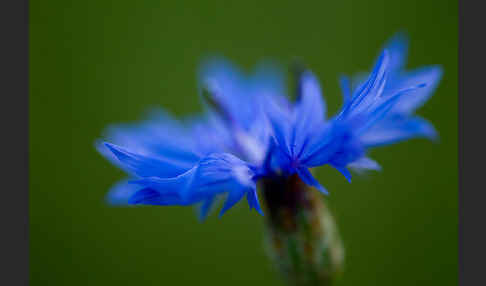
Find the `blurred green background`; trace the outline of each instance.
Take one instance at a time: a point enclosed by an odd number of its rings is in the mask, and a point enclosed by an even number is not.
[[[201,111],[196,85],[196,67],[205,54],[220,53],[245,68],[250,68],[262,59],[274,59],[285,65],[298,56],[320,77],[331,114],[336,111],[341,102],[337,76],[369,69],[383,43],[397,31],[405,30],[411,37],[409,67],[440,63],[446,72],[436,93],[419,113],[434,123],[442,138],[438,145],[421,139],[376,150],[371,154],[383,167],[383,171],[356,178],[351,185],[336,171],[329,168],[317,169],[319,180],[332,192],[328,201],[336,216],[347,251],[346,271],[337,285],[457,285],[457,170],[457,53],[458,40],[457,1],[408,0],[402,1],[243,1],[234,4],[227,1],[74,1],[30,0],[30,272],[33,285],[282,285],[263,252],[262,218],[255,212],[249,212],[245,203],[240,204],[220,220],[214,214],[203,225],[198,222],[192,208],[172,207],[113,208],[104,204],[104,197],[110,186],[125,175],[96,153],[93,144],[107,124],[140,120],[148,107],[160,106],[180,116]]]

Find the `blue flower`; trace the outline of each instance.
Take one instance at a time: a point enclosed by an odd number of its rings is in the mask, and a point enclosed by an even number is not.
[[[342,109],[334,116],[326,119],[326,107],[318,80],[312,72],[305,70],[298,74],[297,99],[292,103],[286,96],[284,76],[276,66],[262,63],[250,76],[244,73],[225,60],[219,59],[208,61],[203,65],[199,73],[200,94],[206,107],[206,113],[181,120],[174,119],[170,114],[160,111],[153,111],[142,123],[110,126],[106,132],[106,142],[100,141],[96,144],[100,153],[117,166],[127,172],[129,177],[115,185],[108,195],[108,201],[113,204],[172,205],[199,205],[199,216],[204,219],[217,200],[226,197],[220,216],[245,196],[250,208],[262,213],[257,195],[256,184],[259,179],[298,175],[305,183],[327,194],[326,189],[311,175],[310,168],[329,164],[351,181],[350,168],[357,170],[377,170],[381,167],[367,156],[369,149],[416,137],[436,138],[437,134],[432,125],[425,120],[413,114],[433,93],[441,77],[441,67],[434,66],[408,71],[404,69],[407,51],[407,39],[400,34],[387,43],[368,76],[341,77],[343,100]]]

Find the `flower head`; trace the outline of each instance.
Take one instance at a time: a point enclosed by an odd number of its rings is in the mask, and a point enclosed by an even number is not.
[[[368,149],[416,137],[436,138],[436,132],[430,123],[413,114],[433,93],[441,77],[441,67],[433,66],[410,71],[404,70],[407,48],[406,38],[399,34],[387,44],[368,75],[353,78],[341,77],[343,104],[338,114],[327,119],[325,102],[322,96],[319,81],[311,71],[305,69],[297,75],[297,97],[294,103],[286,98],[284,76],[277,68],[267,65],[260,65],[249,77],[226,61],[220,59],[209,61],[202,66],[199,75],[202,99],[206,106],[205,114],[178,121],[162,111],[154,112],[145,121],[138,124],[111,126],[106,133],[106,142],[97,142],[98,151],[114,164],[127,172],[130,178],[119,183],[113,187],[108,196],[110,202],[116,204],[174,205],[188,205],[199,204],[201,218],[206,217],[211,207],[218,198],[226,196],[221,215],[245,196],[250,207],[262,213],[256,190],[257,181],[263,178],[299,176],[302,181],[326,194],[326,189],[311,175],[310,168],[329,164],[351,181],[350,167],[357,170],[369,169],[376,170],[380,168],[378,164],[367,156]]]

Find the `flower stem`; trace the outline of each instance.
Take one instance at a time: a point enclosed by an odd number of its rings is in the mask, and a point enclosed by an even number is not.
[[[269,256],[288,285],[303,286],[330,286],[337,276],[341,272],[344,258],[344,251],[333,219],[327,207],[321,194],[317,191],[310,188],[295,174],[289,177],[266,178],[262,182],[263,197],[266,210],[265,228],[266,244]]]

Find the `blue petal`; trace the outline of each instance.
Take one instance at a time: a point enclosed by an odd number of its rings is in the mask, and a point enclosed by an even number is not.
[[[148,188],[144,188],[140,190],[139,190],[131,196],[128,202],[130,204],[154,203],[154,202],[159,200],[161,196],[162,195],[158,192],[152,189]],[[179,200],[178,196],[177,198],[176,196],[176,200]]]
[[[153,193],[145,192],[146,197],[138,195],[136,203],[145,203],[156,202],[153,204],[161,204],[160,202],[179,205],[188,205],[204,201],[210,205],[212,197],[225,193],[229,193],[225,211],[234,204],[237,197],[242,198],[246,193],[256,188],[252,167],[243,161],[230,154],[222,153],[218,154],[212,154],[204,158],[196,165],[186,172],[178,176],[171,178],[167,178],[149,177],[137,180],[131,182],[158,193],[158,197]],[[202,215],[206,212],[203,206]],[[145,201],[150,198],[149,202]]]
[[[148,119],[136,124],[121,124],[110,126],[105,132],[105,136],[108,141],[132,153],[168,163],[186,170],[190,168],[199,161],[200,158],[211,153],[218,152],[222,150],[231,150],[232,139],[227,129],[211,116],[197,116],[187,119],[183,122],[179,122],[161,110],[154,110],[149,115]],[[126,167],[101,141],[96,141],[96,147],[99,152],[114,164],[131,174],[132,170]],[[201,140],[193,140],[198,137]]]
[[[195,164],[199,159],[212,153],[220,152],[223,150],[231,150],[233,147],[233,140],[231,132],[223,122],[214,116],[209,115],[203,118],[199,117],[194,118],[190,123],[189,132],[193,148],[197,152],[198,156],[196,161],[190,161],[192,162],[191,166]],[[193,139],[197,137],[197,141]]]
[[[164,161],[160,160],[150,157],[143,156],[138,154],[132,153],[126,150],[121,147],[108,143],[103,143],[118,159],[125,167],[135,174],[142,177],[158,176],[163,177],[168,177],[177,175],[182,173],[187,170],[187,166],[178,164],[177,162]]]
[[[267,149],[267,153],[262,165],[262,168],[259,169],[258,177],[263,177],[269,175],[274,175],[275,173],[279,173],[286,172],[290,170],[291,160],[290,155],[286,154],[282,150],[277,144],[275,140],[270,140],[269,145]]]
[[[297,113],[297,118],[302,120],[311,124],[321,124],[325,118],[326,108],[326,104],[323,97],[321,93],[321,88],[318,80],[312,72],[308,71],[304,71],[301,76],[299,84],[301,89],[301,94],[296,105]]]
[[[109,204],[114,205],[127,205],[130,197],[138,191],[140,190],[140,186],[134,185],[129,183],[129,180],[123,180],[119,182],[118,182],[113,186],[111,188],[108,193],[106,197],[106,200]]]
[[[199,209],[199,220],[202,221],[206,219],[214,203],[215,199],[214,195],[213,197],[210,197],[203,202]]]
[[[359,139],[361,139],[353,133],[355,132],[355,126],[345,121],[334,119],[326,127],[319,131],[313,139],[308,148],[303,154],[300,160],[300,163],[308,167],[314,167],[326,164],[331,164],[335,166],[345,166],[348,164],[361,157],[365,151]]]
[[[343,99],[343,106],[346,106],[351,98],[351,84],[349,78],[346,76],[341,76],[340,79],[340,86],[342,91]]]
[[[340,115],[340,117],[344,117],[357,114],[365,110],[369,105],[373,103],[376,98],[380,96],[385,86],[387,77],[386,77],[389,58],[388,53],[385,49],[380,56],[378,60],[366,82],[361,85],[354,93],[348,105],[346,105]]]
[[[369,109],[369,113],[364,115],[365,119],[361,119],[362,123],[359,127],[356,127],[356,133],[359,134],[365,132],[374,125],[386,116],[387,114],[399,100],[403,96],[404,92],[387,98],[382,101],[375,102],[375,106]]]
[[[234,205],[242,199],[246,192],[239,190],[234,190],[230,192],[229,192],[228,196],[220,212],[219,217],[222,217],[226,211],[233,207]]]
[[[247,193],[247,201],[251,211],[252,207],[253,208],[259,213],[263,216],[264,215],[259,202],[257,192],[256,190],[252,190]]]
[[[290,156],[290,141],[292,128],[292,120],[289,113],[287,113],[278,106],[271,102],[267,105],[266,114],[272,130],[272,135],[277,145],[284,154]]]
[[[406,64],[408,52],[408,48],[409,42],[408,38],[405,33],[401,32],[402,33],[397,33],[394,37],[389,40],[384,49],[389,50],[390,59],[389,66],[390,72],[397,72],[404,68]]]
[[[349,182],[351,183],[352,176],[348,169],[346,167],[338,166],[334,165],[333,167],[339,171],[348,181]]]
[[[305,183],[316,188],[321,192],[324,194],[328,195],[328,191],[316,180],[307,168],[303,167],[299,168],[297,168],[297,173],[304,183]]]
[[[268,64],[259,66],[253,75],[245,75],[242,71],[235,67],[232,63],[221,58],[213,58],[204,62],[199,72],[199,82],[204,83],[210,81],[219,87],[216,101],[227,118],[231,118],[233,123],[246,130],[251,129],[252,125],[260,118],[259,110],[263,99],[275,97],[281,95],[284,89],[283,73],[273,65]]]
[[[111,163],[117,167],[121,169],[127,173],[130,174],[132,173],[130,169],[121,162],[109,148],[107,148],[102,140],[96,140],[94,145],[95,145],[96,150],[105,158]]]
[[[399,101],[393,108],[393,113],[410,114],[425,103],[430,97],[436,89],[439,82],[442,76],[442,68],[439,66],[429,66],[395,76],[391,79],[384,92],[387,94],[394,94],[401,90],[414,86],[425,84],[425,87],[410,92]]]
[[[381,121],[381,122],[370,129],[359,138],[367,148],[386,145],[417,137],[422,137],[435,140],[437,137],[437,133],[432,125],[427,121],[417,116],[415,117],[410,117],[394,116]]]
[[[250,81],[251,91],[253,95],[254,93],[256,98],[262,97],[275,99],[284,97],[286,91],[285,74],[280,66],[274,62],[267,61],[261,63],[256,67],[252,76],[250,76]]]
[[[154,202],[153,197],[156,191],[159,195],[159,199],[170,203],[167,204],[180,205],[185,205],[195,203],[212,196],[212,194],[200,193],[195,194],[191,192],[194,188],[193,186],[194,178],[197,170],[197,166],[178,176],[170,178],[148,177],[131,181],[129,182],[143,187],[146,189],[144,193],[136,194],[131,200],[132,203],[141,203],[150,204],[150,202]],[[150,200],[149,202],[143,199],[146,194]]]
[[[146,205],[158,205],[162,206],[177,205],[187,205],[191,203],[184,201],[176,194],[163,194],[163,195],[159,192],[153,189],[149,188],[143,188],[135,193],[135,194],[131,196],[128,202],[130,204],[139,205],[137,204]]]
[[[379,164],[375,161],[367,157],[362,157],[357,160],[349,164],[348,163],[348,167],[356,171],[369,170],[373,170],[377,171],[381,170],[381,168]]]
[[[324,123],[326,109],[326,105],[322,96],[319,83],[316,77],[309,71],[304,71],[301,76],[300,81],[301,95],[296,104],[295,111],[295,122],[292,127],[292,134],[290,146],[292,155],[294,156],[299,154],[310,136],[312,135],[314,130],[319,127]]]
[[[116,145],[124,147],[134,153],[141,154],[152,157],[160,157],[178,161],[191,165],[198,161],[200,151],[198,148],[199,144],[192,139],[193,135],[186,125],[174,119],[168,114],[161,110],[152,110],[149,114],[147,119],[139,123],[131,124],[119,124],[110,126],[104,131],[106,140]]]
[[[314,167],[329,163],[336,153],[340,151],[344,146],[348,145],[350,140],[352,140],[352,135],[348,126],[337,120],[336,119],[316,133],[314,137],[300,158],[301,163],[309,167]]]
[[[207,103],[208,107],[216,112],[217,115],[221,116],[222,120],[231,124],[237,124],[238,122],[233,118],[233,114],[227,105],[227,99],[223,94],[223,92],[218,83],[215,79],[209,78],[203,83],[202,90],[201,94],[204,102]]]

